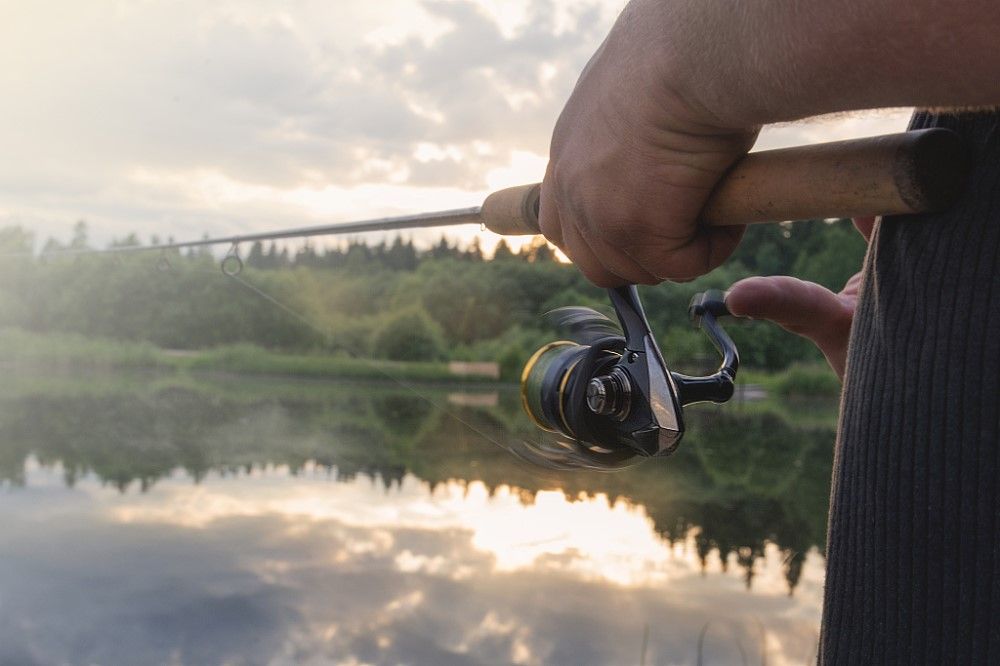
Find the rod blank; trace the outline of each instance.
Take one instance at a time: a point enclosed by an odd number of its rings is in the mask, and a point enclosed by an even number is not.
[[[949,207],[961,194],[970,166],[968,155],[957,133],[938,128],[889,135],[753,153],[736,163],[714,190],[701,215],[704,225],[734,225],[792,220],[933,212]],[[481,224],[499,235],[532,235],[540,233],[538,218],[541,187],[538,183],[500,190],[488,196],[482,206],[412,215],[142,246],[122,246],[99,250],[65,250],[59,254],[108,253],[159,250],[282,239],[472,224]]]

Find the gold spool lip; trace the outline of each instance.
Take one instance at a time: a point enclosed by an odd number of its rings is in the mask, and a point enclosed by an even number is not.
[[[567,346],[578,346],[577,343],[565,340],[550,342],[539,349],[530,357],[522,371],[521,380],[520,395],[523,409],[535,425],[546,431],[555,433],[559,432],[543,424],[540,420],[532,411],[529,405],[526,390],[526,382],[535,365],[541,356],[552,349]],[[560,410],[562,418],[565,424],[565,417],[562,413],[562,407],[561,403],[562,391],[565,381],[565,377],[560,389]]]
[[[565,428],[565,432],[575,438],[576,436],[573,430],[569,425],[565,413],[564,404],[565,406],[564,396],[567,383],[575,368],[580,363],[579,357],[566,371],[561,379],[558,394],[558,401],[560,417]]]

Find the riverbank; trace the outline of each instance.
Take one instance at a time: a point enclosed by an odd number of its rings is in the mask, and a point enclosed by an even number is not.
[[[447,382],[502,383],[487,375],[456,375],[446,362],[399,362],[325,354],[277,352],[246,344],[223,346],[206,350],[166,350],[147,343],[127,342],[69,334],[46,333],[42,334],[16,329],[0,329],[0,363],[44,367],[145,368],[180,371],[211,371],[251,375],[296,377],[322,379],[397,380],[424,382]],[[795,398],[836,397],[840,392],[840,382],[825,365],[796,365],[781,371],[773,372],[743,368],[739,374],[739,384],[757,386],[771,396]]]
[[[228,345],[206,350],[164,350],[147,343],[125,342],[67,334],[38,334],[16,329],[2,329],[0,333],[0,363],[39,366],[137,369],[142,368],[183,371],[215,371],[240,374],[328,379],[386,379],[431,382],[493,382],[489,377],[453,374],[447,363],[415,362],[399,362],[322,354],[275,352],[249,344]]]
[[[769,394],[789,398],[836,398],[840,396],[841,382],[833,371],[826,365],[815,364],[803,365],[797,364],[783,370],[774,372],[745,369],[739,370],[739,383],[758,385]]]

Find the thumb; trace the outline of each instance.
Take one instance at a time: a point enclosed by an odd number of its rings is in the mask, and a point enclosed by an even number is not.
[[[772,321],[788,331],[807,338],[815,343],[827,357],[834,369],[841,373],[854,309],[852,304],[820,285],[785,276],[747,278],[733,285],[726,297],[727,307],[734,315]]]

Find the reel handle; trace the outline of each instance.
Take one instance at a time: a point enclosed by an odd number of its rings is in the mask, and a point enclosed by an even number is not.
[[[970,167],[968,155],[959,135],[943,127],[880,136],[751,153],[736,163],[718,184],[702,211],[702,224],[718,226],[824,218],[838,218],[934,212],[949,207],[961,195]],[[528,235],[541,233],[538,222],[540,183],[501,190],[490,195],[481,206],[481,221],[487,228],[501,235]]]
[[[675,372],[670,372],[677,388],[678,400],[682,406],[698,402],[724,403],[731,399],[735,391],[734,382],[740,363],[738,351],[733,341],[718,322],[718,318],[731,315],[725,303],[725,294],[719,290],[709,290],[694,296],[689,306],[689,316],[695,328],[703,328],[723,358],[717,373],[704,377],[694,377]]]

